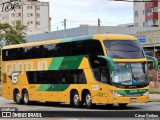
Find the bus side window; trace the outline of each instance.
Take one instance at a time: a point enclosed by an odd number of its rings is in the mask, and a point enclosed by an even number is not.
[[[104,68],[101,68],[100,71],[100,75],[101,73],[100,79],[102,83],[108,83],[109,78],[109,74],[108,69]]]
[[[97,81],[102,81],[100,79],[101,77],[99,69],[98,68],[96,69],[92,69],[94,76]]]
[[[80,78],[79,79],[79,83],[82,84],[86,84],[87,83],[86,78],[86,77],[83,70],[82,69],[79,76]]]
[[[79,55],[86,55],[87,51],[87,47],[85,43],[84,45],[84,41],[77,41],[79,42],[74,42],[70,43],[72,44],[72,56]]]
[[[98,68],[103,67],[107,67],[107,61],[105,59],[97,57],[96,55],[89,55],[90,64],[92,68]]]
[[[25,49],[23,48],[18,48],[18,54],[17,58],[21,60],[22,59],[23,60],[25,56],[24,57],[25,53]]]
[[[60,72],[61,78],[61,82],[62,84],[66,84],[66,74],[64,70],[61,70]]]
[[[87,51],[88,55],[104,55],[104,54],[101,43],[99,42],[101,41],[95,40],[88,40],[87,42],[86,40],[87,47]]]
[[[66,56],[70,56],[71,54],[71,43],[69,42],[65,42],[67,43],[58,43],[55,48],[56,52],[56,56],[55,54],[56,57]]]
[[[86,83],[86,78],[84,73],[83,70],[79,70],[79,69],[77,70],[64,70],[58,71],[58,70],[42,71],[27,71],[27,76],[29,84],[86,84],[87,82]]]
[[[3,61],[5,61],[9,60],[9,51],[7,50],[2,50],[2,54],[3,58],[2,57]]]
[[[46,70],[49,81],[48,84],[57,84],[61,83],[60,80],[60,76],[59,71],[55,70],[50,70],[52,71],[47,71]]]
[[[25,50],[25,56],[26,58],[24,59],[32,59],[32,53],[33,55],[32,51],[32,47],[26,47]]]
[[[83,70],[78,70],[80,69],[76,70],[62,70],[61,73],[61,83],[64,84],[86,84],[86,80]]]
[[[37,84],[37,73],[34,71],[27,71],[26,73],[29,85],[30,84]]]

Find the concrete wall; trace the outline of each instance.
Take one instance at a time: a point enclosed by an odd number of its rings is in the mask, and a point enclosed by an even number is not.
[[[59,39],[64,38],[65,32],[64,34],[64,30],[62,30],[58,31],[51,32],[40,34],[30,35],[24,38],[29,42],[38,41],[50,40],[57,39]],[[67,38],[71,37],[75,37],[83,35],[87,35],[88,33],[88,27],[82,27],[80,28],[76,28],[68,29],[66,32]]]
[[[101,26],[100,29],[100,33],[103,34],[111,33],[112,34],[125,34],[132,35],[136,37],[141,37],[144,36],[140,34],[136,34],[139,32],[144,31],[156,30],[160,28],[144,27],[131,27],[115,26]],[[97,26],[93,26],[81,25],[80,27],[69,29],[66,30],[67,38],[70,37],[75,37],[85,35],[90,35],[97,34],[98,32],[98,28]],[[41,34],[31,35],[24,38],[29,42],[36,41],[50,40],[55,39],[59,39],[64,38],[64,30],[59,30],[61,31],[55,31]]]

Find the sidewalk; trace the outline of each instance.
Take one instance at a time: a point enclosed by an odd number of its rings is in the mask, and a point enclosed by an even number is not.
[[[160,103],[160,94],[150,94],[149,99],[149,101],[157,101],[158,102],[159,101]]]

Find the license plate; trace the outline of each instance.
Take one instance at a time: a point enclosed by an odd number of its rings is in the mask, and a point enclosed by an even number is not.
[[[132,102],[134,102],[138,99],[136,98],[131,98],[130,101]]]

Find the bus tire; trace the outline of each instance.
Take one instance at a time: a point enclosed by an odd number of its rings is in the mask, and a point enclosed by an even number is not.
[[[120,103],[122,104],[118,104],[120,108],[126,108],[127,107],[127,103]]]
[[[71,104],[72,106],[77,108],[81,107],[81,103],[78,92],[76,91],[74,91],[71,97]]]
[[[17,89],[14,93],[14,98],[16,103],[18,104],[22,104],[22,100],[20,96],[20,93]]]
[[[29,98],[28,91],[26,90],[24,90],[23,95],[23,104],[27,105],[31,102],[29,102]]]
[[[91,109],[93,107],[91,95],[89,91],[88,90],[85,94],[85,99],[84,100],[86,108]]]

